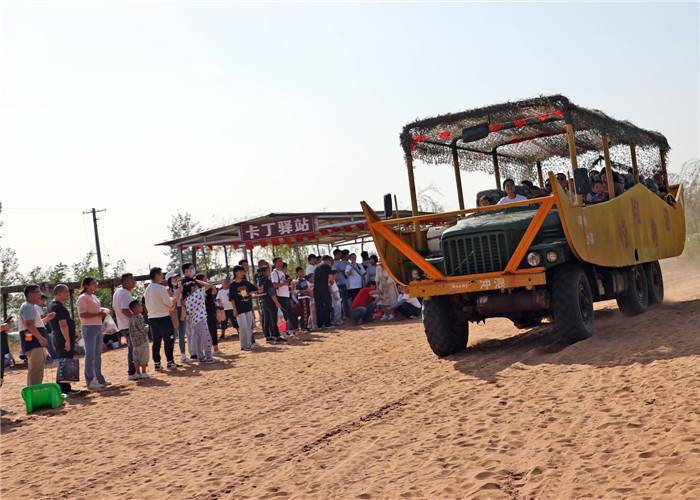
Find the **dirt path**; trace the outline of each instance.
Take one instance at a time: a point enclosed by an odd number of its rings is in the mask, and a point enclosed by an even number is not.
[[[25,416],[18,395],[25,373],[13,372],[2,389],[2,475],[2,498],[197,498],[285,497],[308,498],[579,498],[696,498],[700,495],[700,275],[697,264],[665,269],[668,303],[637,318],[623,320],[612,303],[599,305],[596,337],[568,347],[560,346],[548,326],[520,333],[509,322],[496,320],[472,328],[469,351],[440,361],[428,349],[419,322],[367,327],[330,334],[314,333],[302,343],[240,356],[233,341],[223,345],[232,355],[217,366],[179,370],[138,386],[126,380],[124,351],[106,354],[105,372],[117,386],[102,393],[75,397],[61,410]]]

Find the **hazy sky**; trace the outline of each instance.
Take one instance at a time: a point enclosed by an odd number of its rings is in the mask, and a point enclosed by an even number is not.
[[[161,248],[152,245],[168,238],[166,226],[175,210],[189,211],[207,227],[270,211],[357,210],[362,198],[380,208],[383,193],[396,192],[400,205],[408,205],[408,190],[398,132],[412,119],[542,94],[563,93],[578,104],[602,109],[610,114],[665,133],[672,147],[670,170],[678,170],[685,160],[699,157],[699,4],[472,4],[344,5],[294,4],[242,5],[224,2],[4,2],[0,5],[0,199],[4,206],[1,244],[16,249],[22,269],[76,260],[94,247],[91,219],[80,212],[91,207],[106,208],[100,224],[105,260],[124,258],[134,272],[166,261]],[[416,166],[418,188],[433,184],[441,189],[446,209],[457,205],[451,166]],[[463,175],[466,200],[494,182],[486,174]]]

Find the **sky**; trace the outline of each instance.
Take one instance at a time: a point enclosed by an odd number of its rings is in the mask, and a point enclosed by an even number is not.
[[[358,210],[361,199],[381,209],[383,193],[395,193],[402,208],[409,205],[405,165],[397,136],[404,124],[418,118],[545,94],[563,93],[578,105],[601,109],[611,115],[666,134],[672,148],[669,171],[678,171],[685,160],[700,157],[699,8],[697,3],[562,4],[557,3],[437,4],[243,4],[218,2],[40,2],[4,0],[0,5],[0,195],[3,208],[0,245],[16,249],[21,270],[77,261],[94,247],[91,216],[81,213],[92,207],[101,209],[99,228],[105,261],[125,260],[129,269],[137,273],[168,262],[157,242],[169,239],[167,226],[176,210],[189,212],[207,228],[276,211]],[[458,208],[452,166],[415,165],[417,188],[437,187],[437,198],[447,209]],[[494,182],[485,173],[462,175],[466,201]]]

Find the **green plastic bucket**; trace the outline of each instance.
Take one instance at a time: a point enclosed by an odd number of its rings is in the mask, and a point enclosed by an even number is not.
[[[62,405],[66,397],[61,392],[60,386],[55,383],[46,383],[26,387],[22,389],[21,394],[24,401],[25,400],[27,415],[41,408],[57,408]]]

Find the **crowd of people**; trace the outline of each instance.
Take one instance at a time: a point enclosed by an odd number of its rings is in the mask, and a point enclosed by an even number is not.
[[[497,190],[491,190],[479,193],[477,197],[477,207],[484,207],[494,205],[502,205],[526,200],[552,194],[552,187],[548,178],[542,187],[536,186],[532,181],[525,179],[517,186],[514,180],[509,178],[502,183],[503,191]],[[585,203],[592,204],[609,201],[608,178],[604,171],[590,169],[588,173],[589,191],[583,195]],[[662,173],[658,172],[650,178],[639,177],[639,182],[656,194],[672,203],[673,199],[668,197],[668,190]],[[613,171],[613,187],[616,197],[637,184],[631,168],[625,175]],[[556,180],[567,194],[570,190],[569,180],[565,174],[559,172],[556,176]]]
[[[98,280],[88,276],[81,281],[79,296],[75,304],[80,322],[80,336],[66,305],[71,293],[67,285],[55,285],[52,301],[48,304],[38,285],[29,285],[24,289],[25,301],[20,307],[18,322],[22,355],[28,365],[27,386],[43,383],[46,360],[71,360],[76,357],[78,339],[84,351],[83,374],[88,390],[99,390],[111,384],[103,375],[101,358],[103,350],[127,343],[126,369],[129,381],[149,378],[148,367],[151,362],[156,372],[163,369],[163,353],[166,368],[173,369],[191,363],[210,364],[223,354],[218,344],[231,326],[238,333],[241,351],[261,349],[253,334],[255,324],[259,324],[267,344],[285,343],[304,332],[334,328],[349,322],[355,325],[367,322],[417,317],[421,311],[421,302],[409,296],[407,289],[397,285],[375,255],[362,251],[359,262],[356,254],[347,250],[335,249],[332,256],[308,255],[306,267],[295,267],[293,274],[282,257],[275,257],[271,264],[261,259],[253,273],[247,260],[242,260],[218,286],[212,283],[190,263],[185,263],[178,270],[166,272],[155,266],[149,273],[150,282],[140,300],[133,296],[136,282],[132,273],[124,273],[112,298],[112,310],[103,307],[97,294]],[[66,380],[57,380],[63,393],[76,392]],[[104,326],[112,322],[116,326],[106,334]],[[179,348],[179,363],[175,358],[175,343]],[[9,330],[8,323],[2,325],[3,332]]]

